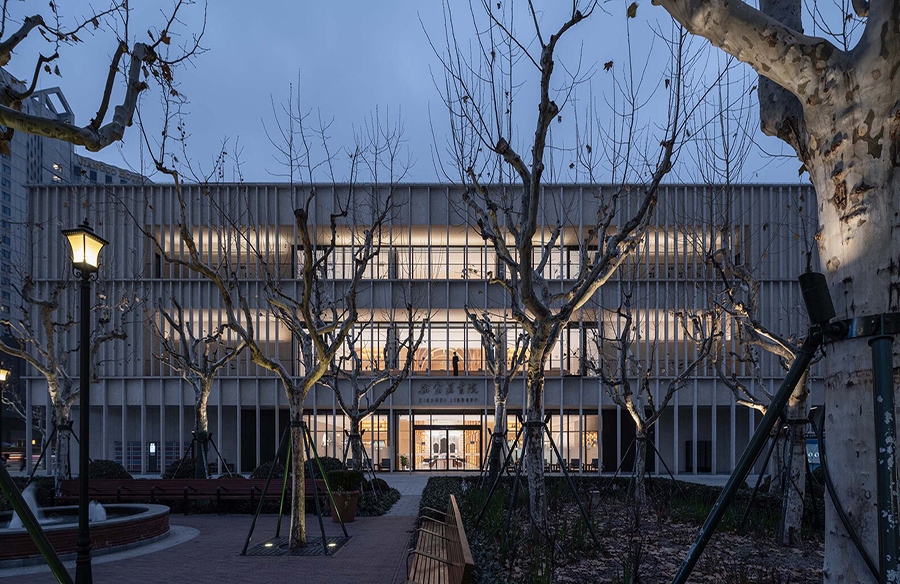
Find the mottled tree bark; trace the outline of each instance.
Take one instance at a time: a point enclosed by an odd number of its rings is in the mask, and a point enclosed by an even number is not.
[[[526,412],[526,426],[524,433],[527,437],[527,447],[525,452],[529,493],[529,502],[532,521],[542,533],[546,533],[546,500],[544,479],[543,432],[543,399],[545,354],[552,345],[544,332],[535,330],[525,370],[527,399]]]
[[[349,438],[352,457],[352,470],[362,470],[363,450],[362,437],[360,431],[360,420],[357,407],[356,415],[349,416],[350,424]]]
[[[290,431],[291,456],[292,488],[289,545],[291,549],[306,547],[305,502],[305,469],[306,455],[303,446],[302,429],[297,425],[292,424]],[[298,424],[302,420],[303,410],[303,397],[293,393],[290,397],[290,417],[293,422]],[[289,472],[286,467],[285,472]]]
[[[208,459],[209,444],[208,423],[208,400],[212,387],[212,380],[202,380],[199,394],[196,395],[195,406],[195,427],[194,431],[196,439],[196,456],[194,462],[194,478],[208,478],[208,467],[207,463]]]
[[[782,511],[781,544],[787,546],[795,546],[800,544],[802,540],[802,521],[806,488],[806,459],[807,455],[805,433],[806,424],[790,423],[787,438],[788,442],[790,466],[785,471],[785,491],[782,495],[783,507]],[[807,416],[807,398],[808,392],[802,391],[800,396],[793,395],[786,410],[788,420],[805,420]],[[803,378],[800,387],[807,387],[806,377]]]
[[[72,433],[67,429],[61,431],[60,427],[70,427],[71,419],[71,407],[67,404],[52,403],[52,421],[56,430],[56,439],[54,447],[55,455],[55,461],[52,466],[53,470],[53,475],[55,482],[66,479],[71,478],[71,466],[70,455],[71,439]],[[81,472],[85,469],[78,469]]]
[[[490,450],[491,454],[489,463],[489,478],[492,482],[499,474],[503,472],[502,466],[504,458],[504,446],[507,442],[506,397],[502,391],[502,386],[499,380],[495,379],[494,384],[494,425],[491,436],[492,446]]]
[[[636,428],[635,445],[635,456],[633,474],[634,485],[633,488],[633,495],[636,502],[642,505],[646,502],[646,464],[648,447],[647,443],[648,439],[646,429],[639,426]]]
[[[900,310],[900,230],[896,229],[900,212],[900,173],[895,172],[900,164],[900,15],[894,2],[874,2],[867,6],[865,27],[852,51],[842,51],[823,39],[808,36],[740,1],[721,3],[704,0],[655,0],[691,32],[703,36],[797,97],[804,114],[792,137],[779,135],[794,147],[816,190],[820,226],[817,237],[821,259],[839,318],[871,316]],[[873,420],[871,351],[864,338],[831,344],[824,361],[827,447],[837,494],[871,555],[877,558],[876,483],[876,456]],[[872,582],[872,577],[848,536],[829,497],[826,507],[826,551],[823,575],[826,583]],[[900,347],[894,346],[895,378],[900,362]]]

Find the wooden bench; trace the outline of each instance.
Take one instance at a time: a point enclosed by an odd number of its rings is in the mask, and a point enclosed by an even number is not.
[[[473,577],[474,563],[465,533],[461,516],[455,496],[451,494],[447,510],[443,511],[425,507],[418,521],[419,526],[416,531],[416,544],[414,549],[410,549],[407,556],[407,568],[408,578],[405,584],[470,584]]]
[[[90,481],[89,486],[90,499],[105,503],[150,502],[150,503],[183,501],[186,514],[190,500],[215,500],[218,507],[224,500],[247,500],[253,513],[265,486],[266,479],[248,479],[222,478],[220,479],[135,479],[131,480],[111,479],[95,479]],[[79,493],[78,479],[59,481],[59,492],[55,498],[54,504],[64,504],[78,501]],[[282,483],[282,479],[273,479],[270,485],[266,500],[279,500]],[[327,504],[327,493],[323,479],[316,479],[316,486],[324,504]],[[311,479],[307,478],[305,482],[305,497],[311,499],[314,493]],[[288,497],[291,490],[291,482],[287,481]]]

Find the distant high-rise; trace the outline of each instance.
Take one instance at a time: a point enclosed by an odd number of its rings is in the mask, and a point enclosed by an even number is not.
[[[26,248],[29,230],[36,228],[58,228],[58,226],[29,226],[27,215],[29,186],[44,184],[80,184],[84,183],[127,184],[150,182],[139,174],[75,154],[73,144],[59,140],[15,131],[9,142],[9,154],[0,153],[0,319],[17,322],[21,317],[20,285],[28,271]],[[38,91],[22,101],[22,111],[29,114],[75,124],[75,116],[61,90],[55,87]],[[21,423],[11,424],[12,414],[6,411],[0,433],[0,440],[9,444],[21,435]],[[11,391],[15,391],[14,386],[26,371],[24,363],[7,355],[0,355],[0,362],[13,371]],[[0,75],[7,83],[14,81],[8,72],[0,69]]]

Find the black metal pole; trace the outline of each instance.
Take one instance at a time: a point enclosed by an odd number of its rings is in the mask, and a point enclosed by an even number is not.
[[[91,541],[89,527],[89,481],[88,472],[90,435],[89,431],[90,397],[90,309],[91,286],[90,274],[85,271],[82,275],[80,290],[80,363],[79,408],[81,432],[81,439],[79,444],[79,529],[76,544],[77,555],[75,584],[92,584],[91,551]]]
[[[287,483],[289,475],[289,470],[291,462],[291,458],[293,450],[292,442],[290,439],[287,443],[287,455],[284,466],[283,481],[279,506],[278,516],[275,535],[276,538],[280,537],[281,526],[283,516],[284,502],[286,497]],[[273,469],[275,465],[273,462]]]
[[[273,475],[277,461],[281,458],[289,436],[290,428],[285,428],[278,446],[274,460],[271,465],[267,477],[259,502],[246,539],[240,555],[245,556],[248,548],[260,514],[261,514]],[[288,471],[286,467],[285,471],[286,475]]]
[[[811,329],[785,379],[775,394],[767,410],[708,517],[681,568],[672,584],[685,584],[693,569],[740,487],[746,479],[766,442],[773,427],[782,414],[788,400],[794,389],[805,373],[823,339],[822,331],[818,327]]]
[[[491,485],[484,503],[478,514],[475,522],[475,526],[478,526],[493,496],[499,482],[502,477],[502,473],[498,473]],[[522,435],[525,427],[524,424],[521,424],[515,438],[514,444],[518,444],[519,439]],[[513,449],[510,449],[504,459],[503,464],[504,468],[507,465],[513,453]],[[524,447],[523,449],[522,456],[524,456]]]
[[[303,452],[305,452],[306,459],[307,473],[311,480],[313,491],[313,496],[322,539],[323,551],[325,555],[329,555],[327,537],[325,532],[319,495],[315,475],[313,462],[310,458],[310,450],[309,445],[302,421],[297,421],[291,420],[291,429],[296,427],[301,436]],[[332,505],[332,511],[340,518],[336,504]]]
[[[778,442],[776,435],[772,437],[772,444],[764,460],[762,470],[759,474],[756,482],[752,491],[750,499],[746,507],[740,523],[740,529],[743,530],[750,512],[752,506],[754,502],[764,477],[765,470],[768,466]]]
[[[874,407],[877,465],[877,477],[879,570],[883,584],[900,582],[900,557],[900,526],[897,521],[900,516],[900,500],[898,500],[898,471],[896,465],[896,453],[895,403],[894,394],[892,356],[892,338],[886,335],[876,337],[869,342],[872,350],[874,381]]]
[[[564,464],[560,453],[552,437],[552,434],[547,425],[546,419],[542,425],[544,433],[546,434],[552,449],[560,462],[562,470],[567,482],[569,488],[578,506],[582,516],[594,541],[595,545],[599,546],[599,540],[594,530],[592,522],[587,512],[570,475],[566,464]]]
[[[301,422],[303,431],[306,433],[307,439],[307,443],[311,445],[314,459],[321,475],[331,504],[333,508],[337,508],[330,485],[323,466],[317,452],[314,439],[313,440],[309,429],[305,422]],[[339,514],[337,516],[345,537],[349,537],[348,533],[342,518],[341,518]]]

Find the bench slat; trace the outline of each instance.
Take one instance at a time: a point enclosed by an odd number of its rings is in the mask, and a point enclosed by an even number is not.
[[[407,560],[409,565],[408,584],[470,584],[473,576],[474,563],[465,533],[461,516],[455,496],[451,494],[446,513],[442,511],[426,508],[427,511],[436,512],[442,516],[442,521],[430,516],[424,515],[419,518],[420,524],[417,530],[417,540],[415,549],[410,550]]]

